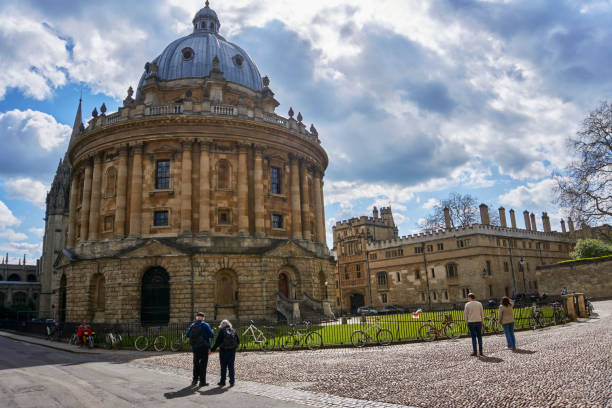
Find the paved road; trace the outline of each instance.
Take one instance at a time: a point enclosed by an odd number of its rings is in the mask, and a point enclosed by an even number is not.
[[[0,337],[0,404],[1,408],[52,407],[80,408],[89,407],[111,407],[115,408],[140,406],[155,407],[197,407],[201,408],[214,407],[303,407],[299,404],[255,395],[233,389],[210,386],[197,389],[186,387],[190,381],[188,377],[175,375],[169,372],[157,370],[139,364],[137,360],[130,360],[130,355],[115,356],[106,354],[77,354],[53,349]],[[209,383],[214,384],[218,381],[218,377],[210,377]]]

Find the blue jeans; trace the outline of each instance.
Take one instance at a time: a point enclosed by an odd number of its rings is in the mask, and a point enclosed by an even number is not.
[[[507,342],[508,347],[511,348],[515,348],[516,344],[514,332],[514,322],[510,323],[508,323],[503,325],[504,334],[505,334]]]
[[[482,322],[471,322],[469,323],[468,324],[468,328],[471,335],[472,341],[473,351],[476,352],[477,350],[476,345],[476,341],[478,341],[478,346],[480,351],[482,352]]]

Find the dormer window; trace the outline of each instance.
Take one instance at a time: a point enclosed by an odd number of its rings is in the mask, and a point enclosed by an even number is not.
[[[244,58],[241,54],[235,54],[232,59],[235,65],[239,67],[242,66],[242,65]]]

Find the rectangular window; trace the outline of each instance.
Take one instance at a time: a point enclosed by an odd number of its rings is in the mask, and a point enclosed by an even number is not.
[[[417,268],[417,270],[415,270],[415,278],[416,280],[420,280],[420,272]]]
[[[445,290],[444,292],[444,296],[445,300],[448,300],[449,299],[448,295],[448,291]]]
[[[435,272],[434,268],[431,268],[431,277],[434,278],[435,278]]]
[[[230,214],[229,210],[223,209],[225,210],[219,210],[218,213],[218,224],[222,224],[226,225],[230,223]]]
[[[155,211],[154,216],[154,226],[168,226],[168,211]]]
[[[491,261],[489,260],[486,261],[486,265],[487,275],[490,276],[491,276]]]
[[[462,240],[458,240],[457,242],[457,246],[458,248],[462,248],[464,246],[464,242]]]
[[[347,272],[345,272],[345,280],[349,280],[349,273]]]
[[[433,295],[433,300],[437,300],[437,294],[434,290]]]
[[[360,264],[357,264],[356,267],[356,271],[360,271]]]
[[[108,216],[105,216],[104,219],[104,231],[107,232],[113,231],[114,225],[114,216],[112,215]]]
[[[469,293],[470,293],[470,289],[466,287],[467,288],[462,288],[462,292],[463,298],[467,298]]]
[[[169,189],[170,175],[170,160],[159,160],[156,164],[156,189]]]
[[[509,266],[508,262],[504,262],[504,272],[508,272],[509,270]]]
[[[276,229],[282,229],[283,227],[283,219],[282,215],[277,214],[273,214],[272,219],[272,227]]]
[[[387,294],[381,294],[381,299],[382,303],[387,303]]]
[[[401,282],[401,279],[400,272],[397,272],[397,282]]]
[[[427,252],[433,252],[433,245],[427,245]]]
[[[376,260],[377,258],[377,254],[375,253],[371,254],[370,255],[370,259],[372,260]]]
[[[359,278],[361,277],[361,272],[359,271],[356,272],[356,277]]]
[[[399,256],[403,256],[403,249],[399,249],[398,252],[398,254]]]
[[[415,247],[414,249],[415,253],[419,254],[422,253],[423,253],[423,248],[421,247]]]
[[[271,192],[274,194],[281,194],[281,185],[280,168],[275,167],[271,167]]]
[[[445,248],[444,247],[443,243],[438,243],[437,246],[437,250],[439,251],[441,251]]]

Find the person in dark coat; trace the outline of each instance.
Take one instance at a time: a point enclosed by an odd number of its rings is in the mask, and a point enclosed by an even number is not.
[[[219,326],[219,331],[215,342],[212,348],[213,353],[219,347],[219,352],[221,371],[221,377],[218,386],[225,386],[226,378],[226,372],[229,371],[229,383],[231,388],[235,383],[235,369],[234,367],[236,351],[240,343],[240,340],[236,332],[232,327],[231,323],[227,320],[223,320]]]
[[[192,386],[196,385],[199,378],[199,387],[207,386],[206,379],[206,371],[208,360],[208,356],[211,352],[210,347],[210,339],[214,337],[214,333],[208,324],[204,320],[204,313],[198,312],[196,316],[196,320],[189,327],[186,333],[186,337],[189,338],[193,354],[193,377]]]

